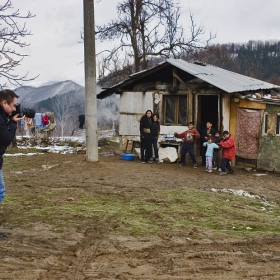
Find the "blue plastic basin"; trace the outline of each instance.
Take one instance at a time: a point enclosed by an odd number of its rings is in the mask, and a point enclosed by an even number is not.
[[[131,161],[134,160],[134,154],[130,154],[125,153],[121,154],[122,159],[125,160]]]

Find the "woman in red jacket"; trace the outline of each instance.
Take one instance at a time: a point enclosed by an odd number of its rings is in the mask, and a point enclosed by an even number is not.
[[[224,131],[223,134],[223,138],[218,145],[223,149],[222,151],[221,170],[220,175],[225,175],[227,174],[226,169],[228,170],[229,174],[234,174],[234,170],[232,168],[230,164],[230,161],[235,159],[235,145],[234,138],[230,135],[228,131]]]

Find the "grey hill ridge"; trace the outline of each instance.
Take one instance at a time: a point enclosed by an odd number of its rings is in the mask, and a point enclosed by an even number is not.
[[[85,88],[82,86],[70,80],[65,81],[57,82],[49,82],[42,84],[39,86],[34,86],[28,85],[16,88],[15,91],[19,97],[19,102],[23,108],[33,108],[37,112],[54,111],[57,118],[59,113],[63,117],[71,110],[71,116],[74,120],[78,119],[78,115],[85,114]],[[109,123],[110,127],[112,122],[116,123],[119,117],[119,95],[113,94],[108,98],[101,100],[97,100],[98,122],[100,125]],[[101,88],[98,84],[96,87],[97,94],[101,92]],[[61,103],[54,108],[53,100],[55,97],[55,102]],[[69,103],[68,107],[62,103]]]
[[[32,107],[39,102],[40,102],[49,98],[51,98],[57,95],[60,95],[71,92],[79,92],[83,91],[84,93],[84,87],[70,80],[66,80],[68,81],[57,82],[37,87],[29,86],[23,86],[15,89],[15,91],[19,97],[19,103],[20,103],[25,107]]]

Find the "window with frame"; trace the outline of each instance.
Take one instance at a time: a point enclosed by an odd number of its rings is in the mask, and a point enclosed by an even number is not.
[[[277,113],[277,120],[276,131],[276,135],[279,136],[280,136],[280,113]]]
[[[164,122],[165,124],[176,125],[186,125],[187,121],[187,95],[168,95],[164,96]]]
[[[280,136],[280,113],[274,114],[270,114],[267,112],[266,111],[264,115],[263,128],[263,134],[266,135],[273,135]]]

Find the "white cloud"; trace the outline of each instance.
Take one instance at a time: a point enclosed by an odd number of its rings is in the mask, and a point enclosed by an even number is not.
[[[38,81],[57,81],[72,80],[84,86],[84,64],[82,63],[84,59],[83,44],[79,42],[83,24],[83,0],[12,0],[14,7],[20,10],[21,14],[25,14],[30,11],[37,16],[26,21],[27,27],[34,34],[25,40],[31,43],[30,47],[21,50],[30,56],[23,60],[22,65],[15,71],[22,74],[29,72],[31,77],[40,74]],[[217,33],[217,37],[212,43],[242,42],[246,42],[250,40],[263,40],[276,39],[280,40],[279,35],[280,18],[279,13],[280,4],[279,0],[189,0],[181,0],[182,11],[181,18],[184,23],[186,29],[189,27],[189,10],[193,13],[195,22],[204,26],[207,32],[211,31]],[[98,25],[109,22],[116,14],[115,7],[121,0],[95,0],[95,23]],[[101,51],[102,45],[96,43],[96,52]],[[113,43],[108,43],[104,45],[107,47]]]

